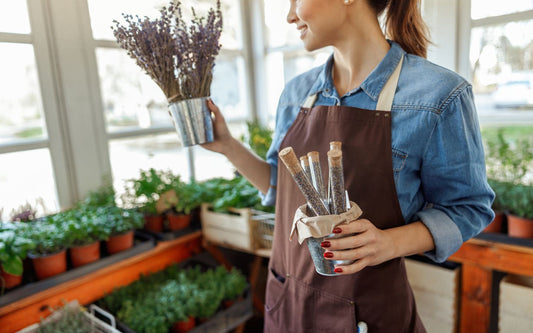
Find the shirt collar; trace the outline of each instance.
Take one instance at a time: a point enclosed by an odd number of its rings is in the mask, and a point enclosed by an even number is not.
[[[347,95],[351,95],[360,89],[366,93],[370,97],[374,100],[377,100],[382,89],[392,73],[395,69],[405,51],[396,42],[388,40],[391,47],[385,56],[378,65],[363,82],[359,87],[347,93]],[[334,88],[331,77],[331,73],[333,62],[333,54],[331,54],[322,69],[317,79],[310,90],[310,95],[317,94],[324,91],[325,95],[331,96]]]

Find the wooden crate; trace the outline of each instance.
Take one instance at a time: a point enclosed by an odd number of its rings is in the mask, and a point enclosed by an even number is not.
[[[500,282],[499,317],[499,332],[506,333],[518,333],[525,332],[529,333],[533,332],[533,278],[524,276],[514,275],[508,275]]]
[[[459,290],[459,268],[451,269],[410,259],[405,259],[407,274],[413,291],[417,306],[418,313],[427,331],[434,333],[444,333],[457,332],[458,320]]]

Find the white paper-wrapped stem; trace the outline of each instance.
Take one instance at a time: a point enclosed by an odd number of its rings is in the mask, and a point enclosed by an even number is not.
[[[312,182],[315,188],[319,193],[323,201],[327,202],[327,196],[324,184],[320,162],[319,152],[314,151],[307,154],[311,177]]]
[[[331,187],[332,214],[340,214],[346,211],[346,199],[344,181],[342,161],[342,151],[338,150],[330,150],[328,153],[329,179],[329,183]]]
[[[329,211],[324,204],[318,192],[313,186],[300,165],[292,147],[287,147],[279,152],[279,156],[287,168],[303,195],[309,207],[313,210],[316,215],[328,215]]]

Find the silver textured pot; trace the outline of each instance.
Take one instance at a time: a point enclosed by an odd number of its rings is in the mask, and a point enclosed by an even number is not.
[[[187,147],[203,143],[211,142],[214,140],[213,125],[209,110],[206,105],[206,100],[210,97],[202,97],[174,102],[169,105],[169,112],[172,117],[174,125],[181,141],[183,146]]]

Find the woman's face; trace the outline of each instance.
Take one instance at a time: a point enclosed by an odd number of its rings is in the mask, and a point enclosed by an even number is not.
[[[287,20],[290,24],[294,23],[300,32],[300,37],[304,43],[304,47],[309,51],[312,51],[333,44],[339,36],[338,32],[346,16],[346,9],[343,0],[290,0],[290,8],[287,16]]]

